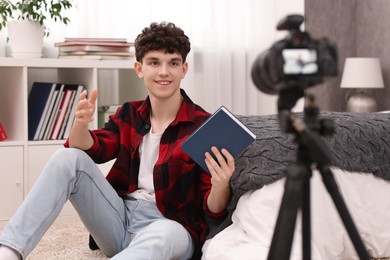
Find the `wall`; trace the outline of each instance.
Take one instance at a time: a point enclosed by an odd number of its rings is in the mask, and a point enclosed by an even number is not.
[[[346,106],[345,97],[348,90],[339,88],[340,84],[343,68],[346,57],[380,57],[384,79],[385,89],[374,89],[373,93],[378,103],[378,110],[390,110],[390,61],[387,57],[388,45],[385,43],[390,43],[390,29],[388,25],[390,21],[390,1],[384,0],[372,0],[368,1],[364,0],[329,0],[325,1],[321,0],[305,0],[305,30],[309,32],[314,38],[326,37],[334,41],[338,45],[339,61],[339,76],[326,79],[324,84],[310,88],[309,92],[314,93],[317,99],[319,105],[322,110],[341,111],[345,111]]]

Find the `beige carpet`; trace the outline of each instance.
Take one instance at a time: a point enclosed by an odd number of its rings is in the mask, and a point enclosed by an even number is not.
[[[88,233],[87,231],[79,219],[71,218],[73,219],[61,219],[57,220],[44,236],[32,253],[27,258],[27,260],[61,259],[65,260],[98,259],[109,259],[99,250],[91,251],[88,246]]]

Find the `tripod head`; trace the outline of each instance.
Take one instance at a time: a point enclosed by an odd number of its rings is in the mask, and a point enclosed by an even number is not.
[[[279,92],[278,105],[278,115],[280,127],[283,132],[295,134],[295,140],[298,144],[298,159],[307,164],[316,163],[322,165],[327,165],[332,162],[332,153],[324,141],[320,136],[331,136],[335,131],[335,129],[333,121],[329,119],[319,119],[319,113],[320,111],[316,103],[314,95],[308,94],[306,96],[304,90],[297,88],[287,88]],[[290,111],[301,97],[305,97],[305,106],[302,120]]]

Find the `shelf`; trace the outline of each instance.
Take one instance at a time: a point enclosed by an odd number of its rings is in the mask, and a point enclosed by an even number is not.
[[[12,141],[4,140],[6,141],[1,141],[0,143],[0,147],[7,147],[16,146],[20,146],[24,145],[24,142],[22,141]]]
[[[121,99],[140,99],[146,96],[146,92],[142,79],[139,79],[133,68],[134,60],[98,60],[76,59],[41,58],[29,59],[5,57],[0,57],[0,120],[9,138],[0,142],[0,164],[3,168],[0,172],[0,189],[7,194],[6,198],[0,199],[0,224],[10,218],[30,190],[33,184],[40,174],[44,166],[55,151],[63,147],[65,140],[48,140],[32,141],[28,140],[28,97],[34,82],[57,82],[69,84],[79,84],[85,86],[89,91],[96,87],[99,91],[98,105],[123,103]],[[95,120],[90,125],[90,129],[96,129],[98,122],[97,108],[94,116]],[[98,166],[107,174],[113,162]],[[61,214],[69,214],[69,211],[65,210]]]
[[[0,57],[0,67],[15,67],[46,68],[92,68],[103,69],[107,68],[109,69],[113,68],[120,69],[133,69],[135,59],[125,60],[100,60],[78,59],[68,59],[48,58],[44,58],[26,59],[22,58]]]
[[[28,145],[30,146],[34,146],[51,145],[62,145],[64,144],[66,140],[39,140],[37,141],[28,141]]]

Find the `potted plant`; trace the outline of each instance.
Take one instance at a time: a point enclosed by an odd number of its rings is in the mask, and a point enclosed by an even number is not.
[[[51,19],[56,22],[60,22],[66,25],[71,21],[68,17],[64,16],[63,11],[72,8],[72,0],[22,0],[16,1],[4,0],[0,0],[0,31],[7,26],[9,43],[11,48],[11,55],[14,57],[41,57],[42,55],[43,37],[49,35],[49,31],[45,26],[45,21]]]

